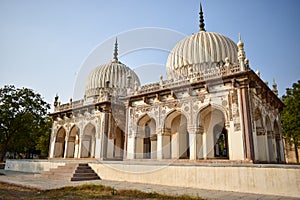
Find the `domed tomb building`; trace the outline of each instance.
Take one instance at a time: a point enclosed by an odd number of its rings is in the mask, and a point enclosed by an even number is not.
[[[116,41],[114,56],[111,62],[101,65],[93,70],[87,78],[85,96],[82,100],[61,105],[57,102],[57,96],[54,103],[55,107],[54,112],[50,114],[53,120],[53,126],[50,145],[50,158],[87,158],[125,160],[168,160],[166,159],[206,162],[222,162],[273,163],[284,162],[284,156],[280,118],[280,114],[283,104],[278,97],[277,85],[275,83],[272,89],[251,69],[240,36],[237,44],[222,34],[205,31],[202,8],[200,6],[200,28],[199,32],[185,38],[178,43],[169,54],[166,64],[167,80],[161,78],[158,82],[141,86],[138,76],[129,68],[118,60]]]

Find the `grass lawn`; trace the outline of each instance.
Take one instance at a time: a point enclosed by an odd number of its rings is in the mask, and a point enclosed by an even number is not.
[[[4,183],[0,183],[0,199],[75,199],[135,199],[176,199],[180,200],[195,199],[201,200],[202,198],[190,197],[186,195],[182,196],[176,196],[163,195],[156,193],[147,193],[136,190],[115,190],[114,188],[101,185],[94,185],[92,184],[74,187],[66,187],[59,189],[50,190],[44,191],[30,188],[22,187],[17,186]]]

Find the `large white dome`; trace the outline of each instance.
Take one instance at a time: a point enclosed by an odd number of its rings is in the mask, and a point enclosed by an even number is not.
[[[204,64],[209,67],[211,64],[216,63],[225,62],[225,58],[228,57],[230,62],[234,63],[238,61],[238,54],[237,56],[238,49],[236,44],[230,39],[220,34],[216,33],[203,31],[199,31],[199,32],[188,37],[180,41],[173,49],[169,55],[167,60],[166,67],[168,79],[180,79],[181,75],[182,68],[191,66]]]

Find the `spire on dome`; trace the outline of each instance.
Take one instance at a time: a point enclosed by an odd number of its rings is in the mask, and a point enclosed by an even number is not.
[[[244,44],[241,39],[241,35],[239,32],[238,37],[238,41],[237,46],[240,48],[238,49],[243,49],[244,45]]]
[[[206,31],[205,28],[204,17],[203,16],[202,5],[200,1],[200,13],[199,11],[200,18],[199,23],[200,21],[199,28],[200,26],[200,31]]]
[[[113,62],[114,61],[118,61],[118,47],[117,36],[116,38],[114,52]]]

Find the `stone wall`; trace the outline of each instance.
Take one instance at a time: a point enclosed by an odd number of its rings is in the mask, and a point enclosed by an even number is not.
[[[122,181],[155,184],[184,187],[204,189],[243,192],[287,196],[296,197],[300,197],[300,166],[293,165],[249,164],[225,164],[191,163],[176,163],[160,162],[116,161],[103,161],[102,163],[90,160],[78,161],[72,161],[34,160],[7,160],[5,168],[7,170],[19,171],[35,173],[40,173],[51,168],[55,168],[68,162],[89,162],[89,164],[101,178],[105,180]]]
[[[46,160],[6,160],[5,169],[6,170],[17,171],[33,173],[40,173],[44,171],[49,171],[51,167],[52,168],[58,168],[56,167],[65,165],[65,162],[57,161],[58,162]]]
[[[141,164],[107,163],[103,164],[91,163],[90,165],[98,174],[102,179],[142,183],[157,184],[184,187],[215,190],[233,191],[240,192],[265,194],[287,196],[300,197],[300,186],[299,182],[300,178],[300,167],[294,167],[283,165],[224,165],[220,164],[208,165],[210,164],[195,165],[181,164],[165,166],[162,164]]]

